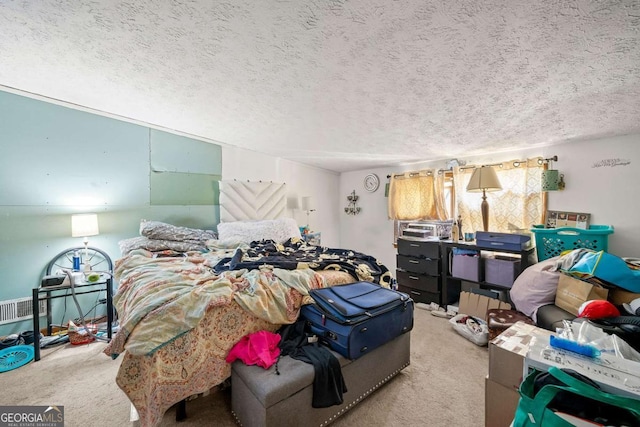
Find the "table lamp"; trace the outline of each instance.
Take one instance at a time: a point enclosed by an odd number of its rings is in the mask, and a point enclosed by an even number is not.
[[[481,206],[482,218],[484,231],[488,231],[489,217],[489,205],[486,199],[486,192],[497,191],[503,190],[495,172],[492,166],[484,166],[475,169],[466,188],[468,192],[483,192]]]
[[[72,237],[82,237],[84,238],[83,242],[85,247],[85,263],[88,258],[88,237],[97,235],[99,234],[99,230],[97,214],[91,213],[89,214],[78,214],[72,215],[71,222],[72,220]]]
[[[301,209],[306,212],[307,218],[307,225],[306,223],[307,230],[311,230],[309,228],[309,217],[310,213],[315,211],[314,205],[313,204],[313,200],[311,196],[305,196],[301,198]]]

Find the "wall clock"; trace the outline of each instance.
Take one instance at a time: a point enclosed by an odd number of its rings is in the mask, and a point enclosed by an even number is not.
[[[369,174],[365,176],[364,181],[364,189],[370,192],[374,192],[379,188],[379,184],[380,184],[378,176],[375,174]]]

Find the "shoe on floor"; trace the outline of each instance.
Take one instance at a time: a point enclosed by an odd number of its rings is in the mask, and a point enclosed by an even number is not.
[[[436,303],[432,302],[428,304],[420,302],[419,302],[415,304],[417,305],[416,306],[422,309],[429,311],[440,310],[445,310],[441,307]]]
[[[451,313],[453,312],[448,312],[443,309],[439,310],[435,310],[431,311],[431,314],[434,316],[444,318],[449,318],[447,319],[454,317],[455,314]]]

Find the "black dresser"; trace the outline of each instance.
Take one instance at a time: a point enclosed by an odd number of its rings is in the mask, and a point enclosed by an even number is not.
[[[439,241],[426,241],[412,240],[405,238],[397,238],[397,266],[396,275],[399,291],[409,294],[415,302],[429,303],[434,302],[440,305],[445,305],[449,302],[443,300],[441,272],[441,250]]]

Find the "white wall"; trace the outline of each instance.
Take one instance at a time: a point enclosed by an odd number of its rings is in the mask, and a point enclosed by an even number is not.
[[[222,159],[222,175],[224,180],[236,179],[240,180],[284,182],[287,186],[288,197],[312,196],[316,211],[310,213],[309,223],[311,230],[322,232],[322,244],[331,247],[338,247],[340,243],[339,230],[340,215],[338,209],[338,196],[335,192],[339,185],[339,174],[321,169],[239,148],[223,146]],[[290,215],[302,226],[307,223],[306,213],[298,209],[290,211]]]
[[[635,187],[640,184],[640,134],[619,137],[595,139],[586,141],[571,142],[541,149],[492,154],[483,157],[459,158],[472,164],[491,163],[541,155],[546,158],[557,155],[559,160],[552,165],[565,177],[566,187],[565,191],[549,192],[549,209],[591,213],[591,224],[614,225],[615,233],[609,237],[609,251],[619,256],[640,257],[640,227],[637,223],[640,209],[640,192]],[[340,222],[341,245],[368,253],[376,257],[394,271],[396,264],[395,258],[396,251],[393,245],[393,222],[387,219],[387,200],[384,196],[384,185],[387,181],[386,177],[389,173],[428,168],[445,168],[445,161],[438,161],[342,173],[340,179],[340,204],[346,206],[346,197],[354,188],[360,197],[359,204],[362,208],[361,214],[352,216],[341,213]],[[376,193],[367,193],[363,187],[363,179],[369,173],[377,173],[382,183]],[[616,164],[620,164],[616,166],[594,166],[598,164]]]

